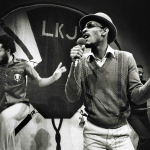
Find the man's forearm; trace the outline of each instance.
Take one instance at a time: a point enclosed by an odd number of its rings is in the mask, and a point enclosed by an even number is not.
[[[55,77],[53,76],[51,76],[47,78],[41,78],[39,82],[39,86],[42,87],[47,86],[51,84],[56,81]]]
[[[76,102],[80,98],[82,90],[81,87],[81,71],[79,67],[79,65],[76,69],[75,67],[73,63],[72,62],[71,66],[67,81],[65,87],[65,91],[67,98],[70,102]]]
[[[132,94],[131,97],[133,98],[131,98],[133,102],[135,102],[137,104],[142,104],[146,102],[150,97],[150,79],[142,86],[134,89]]]

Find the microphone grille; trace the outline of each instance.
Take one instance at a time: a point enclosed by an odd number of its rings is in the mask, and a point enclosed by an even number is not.
[[[85,45],[86,44],[86,40],[83,38],[79,38],[76,43],[78,45]]]

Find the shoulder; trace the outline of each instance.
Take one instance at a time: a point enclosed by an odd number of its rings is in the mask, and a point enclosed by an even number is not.
[[[133,54],[129,52],[125,51],[115,50],[114,48],[115,55],[120,54],[121,54],[125,57],[123,58],[133,58]]]
[[[14,57],[14,62],[20,63],[23,62],[29,62],[27,60],[20,58],[18,58]]]
[[[114,49],[114,52],[117,53],[117,52],[120,53],[124,53],[122,54],[129,56],[133,54],[127,51],[119,50]]]
[[[32,63],[30,61],[20,58],[15,58],[14,61],[17,65],[18,64],[22,65],[26,68],[30,67],[31,69],[33,67]]]

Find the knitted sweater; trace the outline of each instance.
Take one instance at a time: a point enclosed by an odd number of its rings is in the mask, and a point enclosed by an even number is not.
[[[83,57],[76,69],[72,63],[71,67],[70,72],[67,80],[65,90],[67,98],[71,102],[75,102],[80,99],[81,93],[84,92],[84,104],[86,108],[88,115],[88,121],[98,126],[105,128],[117,128],[122,126],[126,124],[126,120],[130,113],[128,105],[128,96],[134,103],[139,104],[144,103],[150,96],[150,81],[148,80],[146,84],[143,86],[139,78],[135,61],[131,53],[115,50],[115,57],[111,54],[109,54],[107,59],[103,66],[101,67],[98,66],[93,56]],[[123,53],[122,58],[120,62],[122,67],[118,69],[118,62],[120,55],[118,57],[118,53]]]

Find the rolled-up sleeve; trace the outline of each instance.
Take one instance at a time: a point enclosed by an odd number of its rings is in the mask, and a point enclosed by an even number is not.
[[[25,70],[26,74],[27,75],[33,80],[39,80],[40,77],[36,70],[28,63],[30,62],[26,62],[25,66]]]
[[[81,63],[78,63],[77,67],[75,67],[73,63],[71,65],[69,74],[67,80],[65,87],[65,93],[68,100],[69,101],[73,103],[74,102],[78,101],[80,98],[82,92],[81,83]]]
[[[136,63],[134,58],[132,54],[130,54],[129,57],[128,61],[129,67],[129,91],[131,95],[131,101],[132,101],[137,104],[141,104],[146,102],[150,97],[150,79],[143,85],[140,80],[139,77]]]

